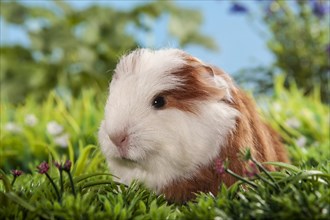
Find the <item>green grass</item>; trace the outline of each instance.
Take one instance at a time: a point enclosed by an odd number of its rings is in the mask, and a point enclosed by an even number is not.
[[[289,151],[292,165],[278,163],[274,165],[284,168],[279,172],[270,173],[272,179],[263,173],[253,179],[248,180],[257,186],[252,186],[239,181],[230,188],[221,185],[218,195],[200,194],[197,199],[183,205],[169,204],[162,196],[158,196],[137,182],[128,187],[118,183],[116,178],[109,173],[104,158],[97,145],[96,135],[99,123],[103,116],[103,106],[107,94],[96,94],[91,91],[85,91],[78,100],[52,93],[42,105],[29,98],[23,106],[13,106],[5,101],[1,102],[0,165],[0,219],[328,219],[330,212],[330,185],[329,114],[329,107],[321,103],[317,93],[310,97],[304,97],[294,85],[289,91],[283,89],[280,77],[276,84],[274,97],[260,100],[262,112],[265,120],[281,133]],[[53,160],[65,162],[68,158],[73,162],[71,172],[77,196],[73,195],[68,175],[63,172],[63,193],[60,200],[45,175],[37,172],[36,166],[43,161],[48,161],[51,165]],[[60,187],[59,171],[52,164],[48,172],[59,189]],[[46,128],[53,121],[63,128],[61,132],[55,135]],[[22,169],[25,173],[17,178],[12,186],[13,175],[9,173],[11,169]],[[56,138],[69,134],[68,142],[58,144]],[[25,119],[28,114],[34,114],[37,124]]]
[[[37,103],[32,99],[28,99],[24,105],[20,106],[13,106],[7,102],[2,102],[0,106],[1,112],[1,122],[0,126],[1,132],[0,136],[1,146],[1,154],[3,158],[0,162],[0,168],[7,169],[19,168],[28,171],[43,160],[47,160],[50,153],[56,160],[68,158],[75,162],[77,156],[81,156],[82,149],[92,145],[97,148],[96,134],[101,120],[103,116],[103,108],[106,98],[106,94],[96,94],[91,91],[84,91],[79,99],[73,99],[66,96],[61,98],[53,92],[48,97],[46,101],[41,104]],[[51,122],[55,122],[64,129],[60,134],[54,135],[48,132],[47,127]],[[56,138],[66,134],[70,135],[68,147],[62,147],[56,143]],[[34,126],[26,122],[27,116],[33,114],[37,120]],[[14,129],[8,130],[8,124],[14,125]]]

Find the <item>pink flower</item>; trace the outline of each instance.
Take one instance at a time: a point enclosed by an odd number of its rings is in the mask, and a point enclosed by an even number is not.
[[[222,160],[218,159],[215,161],[215,167],[214,165],[215,170],[217,173],[217,174],[221,175],[225,173],[225,168]]]
[[[253,161],[249,160],[247,166],[244,170],[244,175],[250,178],[254,177],[255,175],[259,173],[259,171],[256,165]]]
[[[44,174],[47,173],[48,169],[49,171],[49,166],[47,162],[42,162],[38,167],[37,165],[38,171],[40,174]]]

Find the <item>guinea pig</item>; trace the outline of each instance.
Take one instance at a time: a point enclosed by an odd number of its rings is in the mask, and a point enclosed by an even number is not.
[[[99,142],[108,164],[110,171],[125,184],[129,184],[136,179],[158,194],[164,194],[167,200],[178,203],[182,203],[194,198],[198,192],[209,192],[216,194],[222,182],[229,186],[237,180],[229,174],[220,174],[214,169],[216,161],[228,159],[230,169],[238,174],[243,175],[245,164],[240,158],[238,154],[242,149],[249,147],[254,158],[260,162],[269,161],[277,161],[288,162],[287,154],[281,142],[278,134],[262,121],[254,103],[246,94],[236,86],[231,78],[223,71],[213,66],[209,65],[179,49],[163,49],[159,50],[137,49],[121,58],[115,69],[109,88],[109,94],[105,107],[105,114],[98,133]],[[275,169],[271,166],[266,166],[271,172]]]

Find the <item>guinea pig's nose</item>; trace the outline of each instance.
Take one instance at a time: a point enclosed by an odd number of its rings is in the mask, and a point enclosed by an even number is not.
[[[112,142],[119,148],[123,148],[127,146],[128,142],[128,136],[126,132],[121,133],[111,134],[110,133],[109,137]]]

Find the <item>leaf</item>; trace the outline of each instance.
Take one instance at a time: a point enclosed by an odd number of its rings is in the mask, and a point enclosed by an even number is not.
[[[297,167],[293,165],[281,162],[263,162],[262,164],[268,165],[272,165],[286,169],[295,173],[302,172],[300,171],[302,170]]]
[[[122,208],[122,204],[118,203],[117,203],[114,208],[114,216],[117,218],[118,217],[120,213]]]
[[[91,181],[85,184],[80,188],[83,189],[98,185],[110,184],[110,185],[114,184],[114,181],[110,180],[94,180],[96,181]]]
[[[146,205],[145,204],[141,199],[139,202],[139,209],[141,212],[141,213],[145,214],[147,209],[146,210]]]
[[[103,203],[104,205],[105,210],[106,212],[110,212],[111,210],[111,205],[109,201],[110,200],[105,199]]]
[[[86,174],[78,176],[73,178],[74,183],[78,183],[89,178],[97,176],[103,176],[103,175],[107,176],[111,176],[117,178],[119,178],[111,174],[107,173],[92,173],[90,174]]]
[[[321,171],[314,170],[310,170],[308,171],[304,171],[300,173],[295,176],[293,176],[287,184],[287,186],[282,190],[285,191],[289,190],[291,186],[298,183],[302,180],[307,179],[307,180],[311,180],[312,177],[319,177],[325,180],[326,181],[325,184],[328,185],[329,185],[330,179],[330,174],[326,174],[321,172]]]
[[[75,164],[74,165],[75,161],[74,152],[73,146],[71,141],[68,141],[68,148],[69,158],[72,163],[73,168]]]
[[[97,147],[94,145],[89,145],[82,149],[82,150],[79,158],[76,163],[76,169],[74,171],[74,175],[78,176],[82,173],[84,168],[85,168],[87,159],[89,154],[90,154],[91,150],[95,149]]]
[[[12,187],[7,175],[5,173],[1,168],[0,171],[0,180],[2,180],[5,187],[6,192],[8,192],[12,191]]]
[[[5,193],[5,196],[11,200],[25,208],[30,211],[33,212],[37,209],[26,201],[21,198],[16,194],[13,192],[7,192],[9,193]]]

